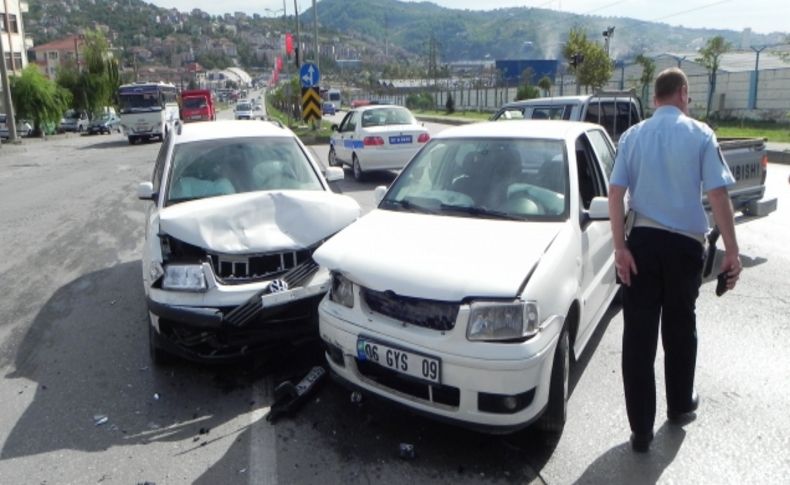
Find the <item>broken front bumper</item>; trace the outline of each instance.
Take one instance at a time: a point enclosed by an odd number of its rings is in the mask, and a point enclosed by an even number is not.
[[[317,337],[317,306],[329,287],[329,273],[324,269],[307,265],[287,273],[278,279],[258,285],[245,289],[236,286],[233,290],[236,302],[230,303],[228,294],[213,298],[211,292],[202,294],[167,291],[152,288],[149,293],[148,306],[157,346],[165,350],[191,360],[210,361],[227,360],[237,358],[291,341]]]

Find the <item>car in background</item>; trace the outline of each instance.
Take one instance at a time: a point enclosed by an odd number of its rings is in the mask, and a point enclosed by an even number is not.
[[[22,137],[32,136],[33,132],[33,127],[32,123],[26,120],[17,120],[16,126],[16,130],[17,136]],[[0,138],[4,139],[8,139],[10,135],[9,129],[7,125],[7,115],[3,113],[0,113]]]
[[[69,109],[65,113],[60,122],[59,129],[62,132],[76,132],[81,133],[85,131],[89,128],[90,122],[89,118],[86,112]]]
[[[326,101],[322,103],[322,114],[327,115],[335,115],[337,111],[333,103],[329,101]]]
[[[270,122],[253,123],[228,120],[209,123],[175,123],[165,139],[154,164],[152,179],[138,185],[137,197],[148,202],[142,261],[142,275],[148,310],[149,350],[154,363],[165,363],[174,355],[197,361],[227,361],[283,345],[295,340],[317,339],[317,304],[329,287],[329,274],[312,260],[312,253],[322,242],[359,217],[361,207],[349,196],[332,193],[328,182],[343,179],[343,170],[332,166],[323,173],[321,165],[291,130]]]
[[[554,121],[514,121],[506,123],[490,122],[447,128],[431,140],[409,163],[390,186],[374,189],[378,207],[331,238],[314,253],[315,261],[332,272],[331,290],[319,306],[319,328],[328,365],[341,381],[433,417],[483,431],[511,433],[536,421],[545,432],[560,433],[565,422],[571,359],[582,356],[619,288],[615,280],[613,242],[608,213],[608,181],[615,153],[612,141],[601,126],[589,123]]]
[[[362,181],[366,171],[401,169],[430,138],[428,130],[416,120],[410,111],[404,107],[392,105],[373,105],[350,110],[339,125],[333,125],[328,160],[330,166],[350,165],[356,180]]]
[[[267,120],[267,117],[262,105],[259,103],[253,103],[253,118],[256,119],[263,120]]]
[[[115,131],[121,134],[120,119],[114,111],[112,112],[105,112],[95,117],[90,123],[88,130],[88,134],[110,134]]]
[[[243,101],[236,104],[234,108],[234,118],[237,120],[250,120],[254,119],[254,113],[252,104],[248,101]]]

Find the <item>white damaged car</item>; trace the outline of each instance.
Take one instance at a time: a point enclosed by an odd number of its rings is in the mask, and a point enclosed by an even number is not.
[[[547,431],[560,431],[565,423],[570,361],[582,353],[617,292],[607,198],[608,178],[615,157],[611,140],[599,125],[560,121],[514,121],[506,124],[493,122],[449,128],[432,139],[406,167],[389,188],[377,188],[378,207],[330,239],[313,254],[316,262],[332,271],[332,288],[319,306],[319,329],[331,370],[340,380],[428,415],[493,433],[513,431],[538,420]]]
[[[151,358],[158,363],[175,354],[192,360],[217,361],[237,358],[264,347],[292,339],[317,336],[317,305],[329,287],[329,273],[314,262],[311,253],[326,239],[359,217],[360,207],[352,198],[332,192],[327,182],[344,178],[341,168],[328,168],[325,175],[313,156],[290,130],[268,122],[218,121],[214,123],[176,124],[163,144],[156,159],[152,181],[139,184],[138,198],[152,202],[148,208],[142,261],[144,285],[150,319],[149,331]]]

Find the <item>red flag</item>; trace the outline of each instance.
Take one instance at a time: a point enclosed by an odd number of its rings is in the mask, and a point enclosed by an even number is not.
[[[291,55],[293,52],[293,47],[294,49],[292,36],[290,33],[286,33],[285,36],[285,50],[287,55]]]
[[[278,73],[279,72],[282,70],[283,66],[283,61],[281,56],[277,56],[276,59],[275,65],[275,69]]]

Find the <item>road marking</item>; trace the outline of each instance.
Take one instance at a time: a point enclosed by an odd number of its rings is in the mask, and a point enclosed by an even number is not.
[[[258,407],[251,413],[250,426],[249,484],[275,485],[278,483],[277,476],[276,447],[276,428],[264,419],[270,409],[271,395],[271,379],[267,377],[254,384],[252,397]]]

